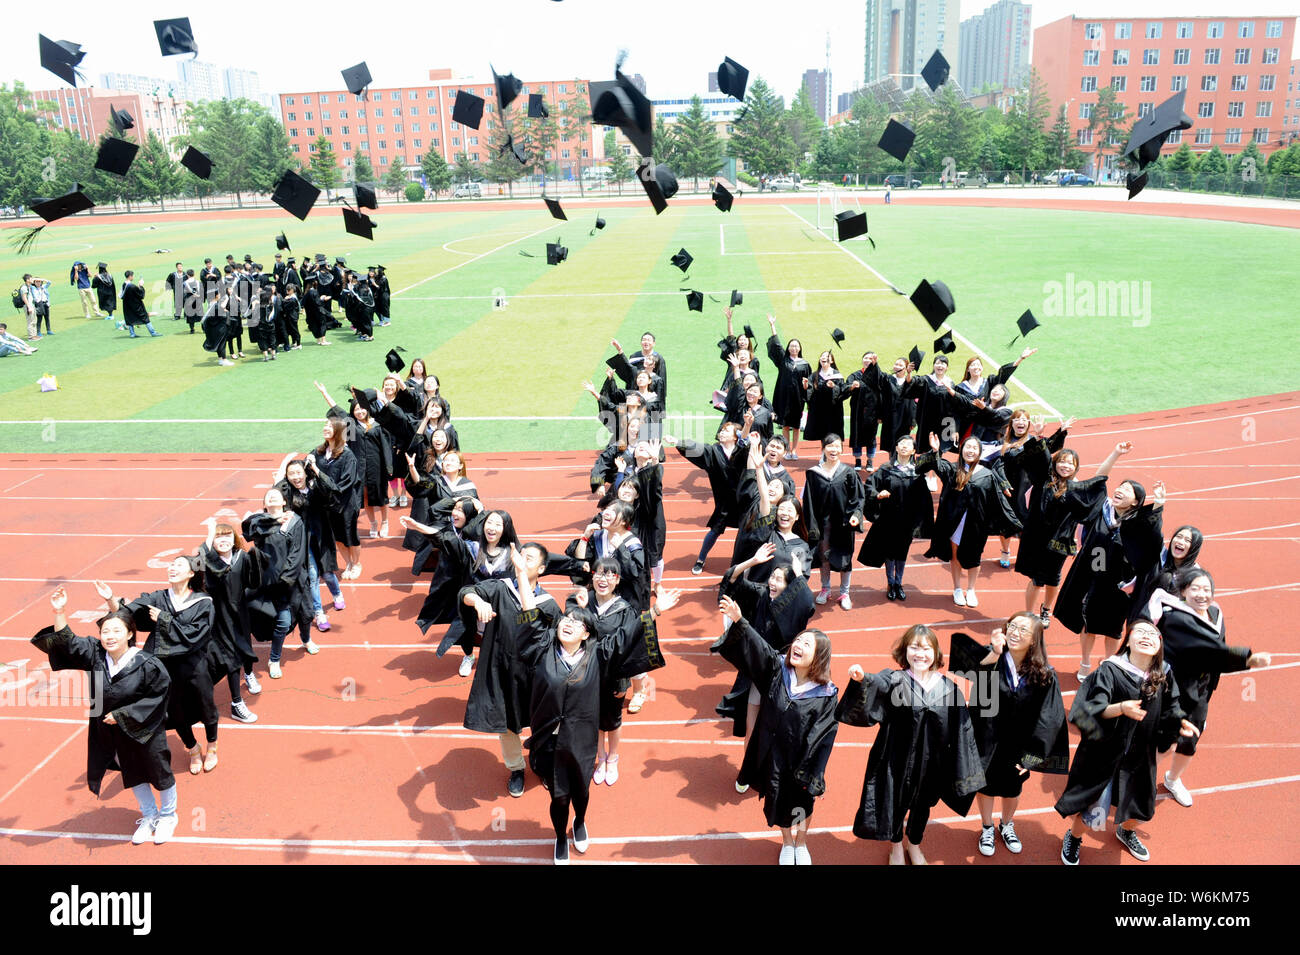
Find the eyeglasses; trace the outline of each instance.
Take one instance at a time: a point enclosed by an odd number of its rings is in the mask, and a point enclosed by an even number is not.
[[[1016,625],[1008,624],[1005,631],[1008,634],[1016,633],[1015,634],[1027,635],[1032,634],[1032,627],[1024,625]]]
[[[619,576],[618,571],[606,570],[598,570],[594,572],[593,577],[598,578],[606,578]]]
[[[1135,627],[1130,632],[1130,637],[1137,637],[1142,636],[1150,638],[1160,638],[1161,634],[1158,629],[1151,627]]]

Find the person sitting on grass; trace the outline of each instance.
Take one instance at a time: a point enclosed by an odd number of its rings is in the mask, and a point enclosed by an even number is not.
[[[0,323],[0,357],[5,357],[11,354],[26,355],[34,354],[38,348],[23,341],[19,338],[9,333],[7,324]]]

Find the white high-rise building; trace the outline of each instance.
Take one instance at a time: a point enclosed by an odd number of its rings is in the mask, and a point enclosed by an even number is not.
[[[982,13],[961,22],[958,79],[963,89],[972,92],[990,85],[999,89],[1019,87],[1027,78],[1030,64],[1031,6],[1016,0],[999,0]]]
[[[106,89],[133,92],[145,97],[158,96],[169,97],[174,96],[178,99],[183,99],[181,84],[176,81],[142,75],[111,72],[100,74],[100,86]]]
[[[918,74],[935,51],[940,50],[948,62],[955,78],[959,67],[959,40],[960,0],[866,0],[866,30],[864,83],[871,83],[893,75],[901,89],[910,90],[919,80]]]
[[[222,86],[224,98],[231,99],[243,98],[259,102],[262,94],[259,77],[256,72],[245,69],[227,67],[222,72]]]
[[[186,93],[186,98],[195,101],[215,100],[223,98],[223,88],[221,70],[213,64],[195,60],[183,60],[177,63],[178,75]]]

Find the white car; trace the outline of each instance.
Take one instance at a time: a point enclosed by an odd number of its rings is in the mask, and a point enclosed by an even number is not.
[[[799,185],[790,177],[777,177],[768,181],[766,187],[767,191],[798,191]]]

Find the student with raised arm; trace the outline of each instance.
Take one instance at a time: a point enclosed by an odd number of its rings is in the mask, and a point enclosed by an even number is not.
[[[776,317],[769,313],[768,320],[771,332],[767,345],[769,359],[777,370],[777,379],[772,398],[774,420],[782,429],[783,440],[786,448],[785,460],[798,460],[797,450],[806,398],[803,380],[811,375],[811,367],[802,354],[802,343],[793,337],[782,347],[776,328]]]

